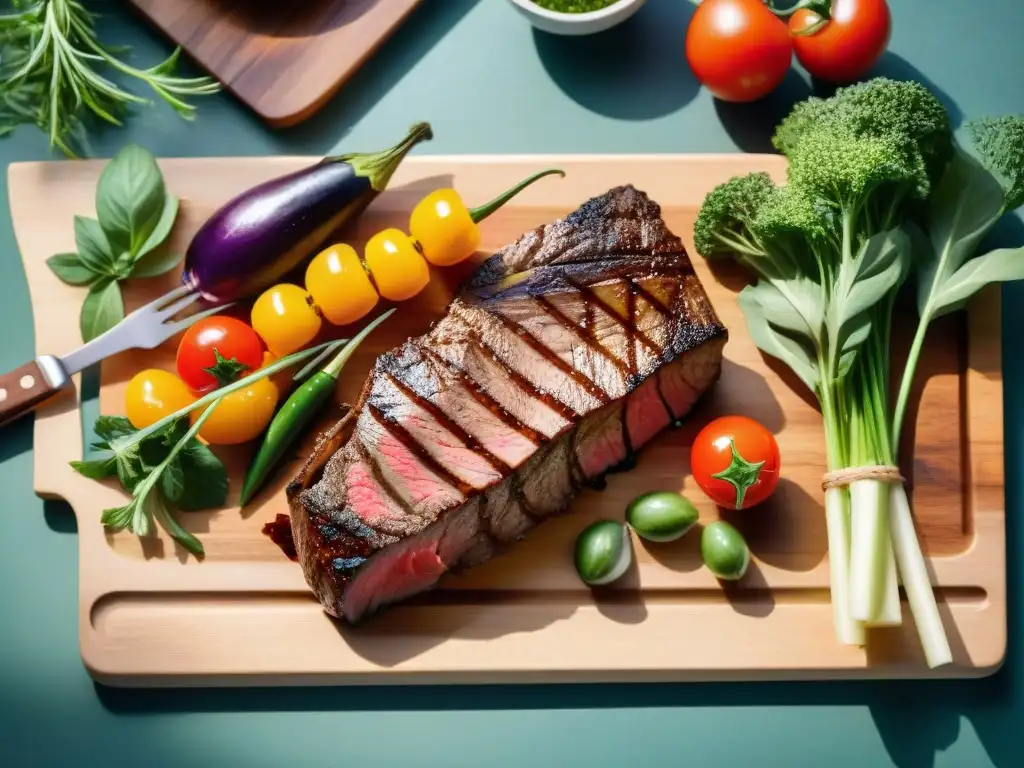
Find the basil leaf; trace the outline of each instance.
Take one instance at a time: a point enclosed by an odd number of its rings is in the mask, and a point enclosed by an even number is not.
[[[1024,247],[1012,249],[1008,248],[998,249],[968,261],[947,280],[931,303],[933,318],[961,309],[971,297],[985,286],[995,282],[1004,282],[1024,279]]]
[[[164,252],[156,251],[137,261],[131,269],[131,276],[141,278],[158,276],[167,273],[179,265],[184,257],[183,253]]]
[[[109,278],[104,278],[92,284],[82,306],[80,317],[80,329],[83,340],[87,342],[97,337],[119,323],[124,317],[124,307],[120,287],[117,282]]]
[[[228,489],[228,480],[225,468],[217,456],[206,446],[193,438],[184,446],[179,455],[180,462],[183,473],[183,493],[175,502],[180,509],[187,511],[194,511],[222,506],[226,502]]]
[[[71,285],[87,285],[102,276],[84,263],[76,253],[62,253],[50,257],[46,262],[53,273],[64,282]]]
[[[156,227],[164,207],[166,194],[163,179],[155,159],[152,154],[137,144],[129,144],[108,163],[101,174],[96,190],[96,210],[101,227],[116,252],[126,251],[133,255],[137,254]]]
[[[177,198],[171,195],[166,195],[160,216],[153,230],[137,250],[132,252],[136,261],[151,252],[165,241],[172,230],[179,208],[179,202]]]
[[[936,296],[942,292],[944,284],[976,251],[982,240],[1003,213],[1004,191],[998,180],[976,160],[958,148],[932,198],[929,214],[929,235],[933,249],[918,265],[917,303],[921,317],[928,318],[932,310],[930,306]]]
[[[108,416],[104,415],[97,418],[93,430],[97,436],[107,441],[135,433],[137,430],[126,417],[118,416]]]
[[[105,234],[99,223],[95,220],[76,215],[74,219],[74,228],[76,245],[79,258],[82,262],[93,271],[99,274],[113,276],[115,272],[116,259]]]

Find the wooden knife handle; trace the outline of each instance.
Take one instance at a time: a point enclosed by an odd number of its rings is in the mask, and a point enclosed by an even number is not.
[[[0,376],[0,427],[27,413],[59,392],[67,382],[68,378],[55,358],[47,357],[34,360],[12,371]],[[53,362],[57,362],[57,368],[52,367]]]

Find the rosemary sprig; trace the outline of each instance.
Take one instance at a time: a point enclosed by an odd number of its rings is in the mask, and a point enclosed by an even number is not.
[[[95,27],[95,15],[80,0],[7,0],[8,13],[0,16],[0,138],[22,124],[33,124],[48,134],[51,146],[73,158],[84,141],[87,121],[94,117],[119,127],[129,105],[151,103],[148,99],[124,89],[103,74],[103,70],[114,70],[122,75],[142,82],[184,118],[191,119],[196,109],[187,98],[218,93],[220,85],[209,77],[183,78],[173,74],[181,51],[177,48],[164,62],[147,69],[135,68],[116,56],[124,51],[105,45],[99,40]]]

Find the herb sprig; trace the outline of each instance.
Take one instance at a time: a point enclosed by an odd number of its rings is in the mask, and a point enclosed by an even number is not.
[[[91,446],[95,452],[85,460],[71,462],[72,469],[94,481],[117,477],[123,489],[133,495],[126,505],[104,510],[101,522],[112,531],[129,530],[140,538],[152,535],[154,520],[188,551],[198,556],[205,552],[202,543],[177,522],[172,511],[197,511],[219,507],[225,503],[228,489],[227,473],[219,458],[196,437],[205,420],[215,409],[222,398],[257,381],[336,347],[340,342],[330,341],[292,354],[207,394],[172,414],[143,429],[136,429],[126,417],[100,416],[93,427],[100,440]],[[210,405],[189,427],[191,411]]]
[[[154,277],[170,271],[181,262],[183,255],[160,249],[172,230],[179,208],[179,200],[167,192],[161,172],[153,155],[137,144],[129,144],[106,165],[98,181],[95,203],[98,219],[76,216],[74,222],[77,252],[56,254],[46,262],[57,277],[67,284],[90,287],[80,312],[80,330],[83,341],[89,341],[110,329],[124,318],[124,307],[120,283],[129,278]]]
[[[224,466],[213,452],[195,437],[213,407],[200,416],[190,428],[188,416],[180,417],[161,429],[140,439],[137,431],[126,418],[117,416],[100,416],[93,429],[102,441],[91,446],[99,452],[86,461],[73,462],[72,466],[83,475],[98,480],[116,475],[124,488],[133,494],[128,505],[104,510],[100,521],[113,531],[130,529],[139,536],[150,536],[153,517],[188,551],[197,555],[203,554],[203,545],[176,522],[170,509],[172,505],[184,511],[196,511],[222,506],[227,498],[228,482]]]
[[[147,99],[126,90],[108,79],[102,72],[111,70],[143,83],[184,118],[192,119],[196,108],[185,99],[219,92],[220,84],[208,77],[185,78],[174,75],[181,49],[176,49],[164,62],[147,69],[134,68],[117,56],[127,49],[109,47],[101,42],[96,32],[93,13],[77,0],[9,0],[6,5],[10,12],[0,16],[0,136],[7,135],[20,125],[33,124],[48,134],[51,146],[72,157],[79,153],[75,150],[84,142],[88,120],[96,118],[119,127],[129,105],[150,103]]]

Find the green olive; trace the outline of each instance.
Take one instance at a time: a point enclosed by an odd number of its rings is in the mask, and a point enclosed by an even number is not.
[[[744,576],[750,561],[750,551],[743,537],[735,527],[724,521],[714,521],[704,528],[701,539],[701,550],[703,559],[708,568],[720,579],[737,580]]]
[[[602,585],[610,583],[621,577],[631,565],[632,551],[628,529],[621,523],[609,520],[600,520],[586,527],[577,537],[575,547],[574,560],[577,573],[584,582],[591,585]]]
[[[680,494],[666,491],[658,491],[641,495],[632,501],[626,509],[626,519],[630,526],[643,538],[656,542],[667,542],[675,540],[686,534],[698,521],[699,513],[694,504]]]

